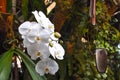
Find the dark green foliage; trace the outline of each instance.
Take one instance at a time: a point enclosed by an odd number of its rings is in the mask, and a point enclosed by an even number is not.
[[[28,15],[28,10],[29,6],[28,3],[29,5],[29,0],[22,0],[22,13],[25,21],[26,19],[27,21]]]

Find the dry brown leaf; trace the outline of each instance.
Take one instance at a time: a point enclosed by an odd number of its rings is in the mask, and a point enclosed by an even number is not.
[[[55,8],[56,4],[56,2],[52,2],[47,8],[47,15]]]

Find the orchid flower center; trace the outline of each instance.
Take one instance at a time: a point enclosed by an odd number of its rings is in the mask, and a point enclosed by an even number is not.
[[[40,54],[42,53],[38,52],[35,54],[40,57],[42,55]]]
[[[58,56],[60,55],[60,52],[58,51],[56,51],[55,55]]]
[[[45,72],[46,73],[50,72],[49,71],[48,67],[46,67],[44,68]]]
[[[53,29],[54,27],[55,26],[50,26],[47,28]]]
[[[30,34],[28,33],[32,30],[30,29],[29,28],[26,34]]]
[[[41,39],[41,38],[37,36],[38,37],[35,37],[36,42],[37,41],[40,41]]]

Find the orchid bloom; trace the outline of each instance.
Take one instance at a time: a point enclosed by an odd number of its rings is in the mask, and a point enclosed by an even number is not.
[[[43,59],[44,58],[48,58],[50,55],[49,49],[47,45],[42,43],[38,44],[40,43],[32,43],[27,47],[27,51],[28,53],[31,57],[31,59],[36,60],[38,58]]]
[[[49,73],[53,75],[57,72],[59,68],[57,62],[49,58],[44,59],[46,58],[43,59],[36,64],[35,68],[36,72],[38,72],[42,77],[44,74],[48,74]]]
[[[41,42],[39,41],[46,42],[47,43],[50,36],[50,34],[48,30],[42,28],[40,24],[35,22],[27,22],[29,21],[25,22],[24,23],[20,25],[19,30],[19,31],[23,37],[23,38],[27,38],[29,42],[33,43],[36,42]]]
[[[29,33],[27,37],[29,41],[33,43],[36,42],[42,42],[47,43],[50,36],[49,32],[45,29],[40,28],[42,29],[37,28],[36,29],[32,29]]]
[[[63,48],[60,44],[55,41],[52,41],[52,45],[54,46],[49,46],[49,49],[50,53],[53,57],[54,58],[58,58],[56,59],[62,60],[65,53],[64,49]]]

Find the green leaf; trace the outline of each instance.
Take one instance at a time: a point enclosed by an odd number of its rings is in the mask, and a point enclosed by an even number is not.
[[[15,53],[20,56],[27,68],[33,80],[48,80],[44,77],[46,76],[40,76],[35,70],[35,65],[33,61],[23,52],[21,50],[15,49]]]
[[[29,9],[28,4],[28,0],[22,0],[22,13],[23,15],[25,20],[27,20],[28,14],[28,7]]]
[[[12,49],[9,50],[3,54],[3,55],[0,59],[0,80],[8,80],[11,69],[11,66],[12,58],[14,50]]]
[[[66,75],[67,73],[66,74],[67,70],[66,67],[67,65],[65,61],[58,61],[59,63],[59,69],[60,67],[59,72],[60,76],[59,80],[65,80]]]

